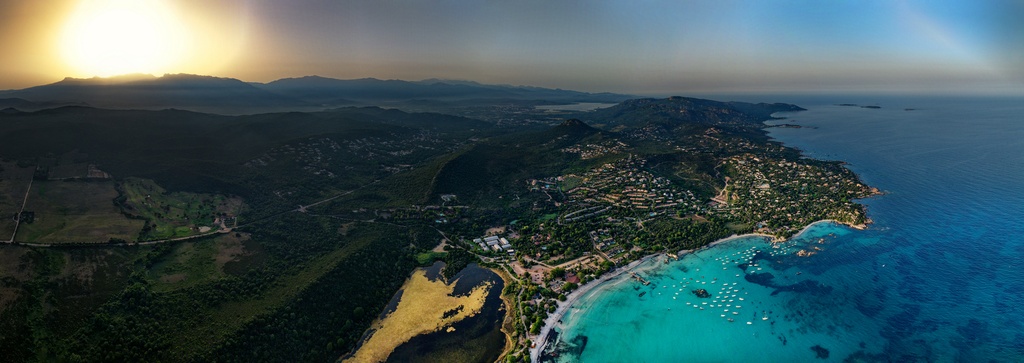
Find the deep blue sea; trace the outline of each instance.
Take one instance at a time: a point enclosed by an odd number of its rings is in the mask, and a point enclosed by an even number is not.
[[[776,247],[759,237],[737,239],[702,250],[670,263],[656,261],[640,268],[653,282],[649,287],[623,277],[603,285],[578,301],[564,319],[559,338],[563,351],[557,361],[610,362],[658,362],[905,361],[974,362],[997,361],[1024,361],[1024,99],[925,97],[852,97],[776,98],[771,101],[797,103],[809,111],[776,115],[804,128],[771,128],[770,135],[814,158],[845,161],[867,183],[886,193],[863,201],[874,223],[864,232],[828,223],[817,224],[790,241]],[[699,299],[691,290],[704,287],[713,297]],[[876,105],[881,109],[841,106],[837,103]],[[815,252],[806,258],[796,255],[800,251]]]

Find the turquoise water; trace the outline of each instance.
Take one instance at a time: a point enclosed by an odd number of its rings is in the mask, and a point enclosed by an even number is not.
[[[828,223],[817,224],[778,248],[758,237],[742,238],[702,250],[671,263],[651,262],[640,272],[652,280],[651,286],[643,286],[624,277],[577,301],[561,330],[558,361],[611,362],[688,361],[932,361],[1024,361],[1024,224],[1024,101],[1005,99],[821,98],[817,99],[774,99],[799,104],[810,110],[786,115],[791,123],[808,127],[771,129],[770,135],[816,158],[846,161],[867,183],[888,193],[865,201],[874,224],[863,232]],[[881,109],[835,106],[835,102],[880,105]],[[713,296],[701,299],[691,292],[698,284]],[[796,256],[799,250],[816,252],[809,257]]]

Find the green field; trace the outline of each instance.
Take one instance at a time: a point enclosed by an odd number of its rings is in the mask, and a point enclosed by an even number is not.
[[[741,232],[747,232],[751,230],[752,226],[752,224],[748,223],[727,223],[726,226],[730,231],[738,233]]]
[[[561,183],[561,191],[568,191],[577,187],[583,185],[583,179],[579,177],[575,176],[566,176]]]
[[[414,255],[418,265],[427,266],[433,263],[434,261],[443,259],[447,254],[447,252],[430,252],[428,251]]]
[[[558,215],[557,213],[551,213],[549,214],[545,214],[539,217],[538,220],[542,222],[545,222],[556,219]]]
[[[130,219],[124,216],[114,204],[114,199],[119,196],[112,181],[34,181],[25,210],[36,213],[33,223],[24,223],[20,226],[16,240],[20,242],[51,243],[104,243],[114,239],[135,241],[145,221]]]
[[[220,229],[220,220],[225,217],[232,218],[241,211],[242,203],[239,198],[229,198],[222,195],[189,193],[185,192],[168,192],[151,180],[136,178],[127,178],[119,185],[125,198],[123,205],[125,212],[148,221],[141,235],[141,240],[155,240],[190,236]]]
[[[222,278],[228,275],[223,267],[229,262],[235,261],[239,256],[247,253],[243,243],[248,238],[241,235],[229,234],[222,234],[215,238],[209,237],[200,240],[183,242],[172,247],[166,258],[155,264],[149,269],[149,276],[155,291],[168,291],[195,286]]]
[[[89,164],[83,162],[82,163],[64,164],[60,164],[49,168],[49,179],[84,178],[88,176]]]

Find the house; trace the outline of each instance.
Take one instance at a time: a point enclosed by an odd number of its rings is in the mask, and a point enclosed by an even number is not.
[[[565,277],[565,282],[570,283],[579,284],[580,280],[578,276],[576,274],[572,273],[567,273]]]

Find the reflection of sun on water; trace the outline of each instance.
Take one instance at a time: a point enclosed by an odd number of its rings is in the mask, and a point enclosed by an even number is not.
[[[97,76],[109,76],[130,73],[164,73],[182,61],[188,46],[188,30],[168,4],[157,0],[83,0],[77,7],[65,25],[60,45],[65,61],[81,72]]]

